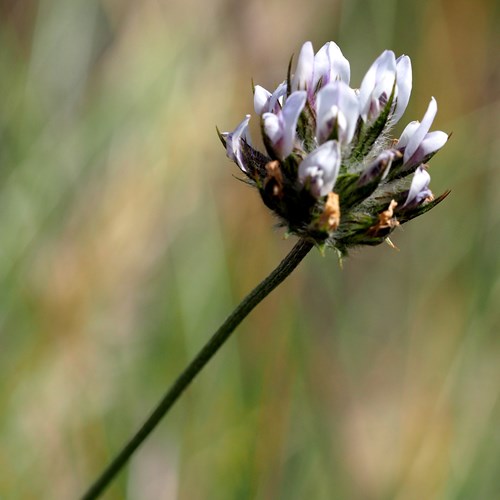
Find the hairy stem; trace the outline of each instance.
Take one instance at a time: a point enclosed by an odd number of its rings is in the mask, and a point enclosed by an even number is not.
[[[244,298],[179,376],[171,386],[148,418],[82,497],[82,500],[92,500],[98,498],[124,466],[136,450],[154,429],[197,375],[225,342],[240,323],[266,296],[288,277],[312,248],[314,244],[303,239],[298,241],[290,252],[272,272]]]

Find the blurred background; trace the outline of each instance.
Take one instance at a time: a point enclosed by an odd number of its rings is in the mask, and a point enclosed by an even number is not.
[[[398,136],[406,122],[421,118],[432,95],[440,107],[433,129],[454,132],[449,144],[431,161],[432,187],[436,194],[452,188],[452,194],[441,206],[393,234],[400,252],[385,246],[354,251],[341,270],[334,252],[312,252],[294,275],[255,310],[138,453],[104,497],[110,499],[222,500],[243,499],[500,499],[500,256],[500,153],[498,29],[500,14],[495,0],[385,0],[289,0],[72,0],[0,0],[0,499],[76,499],[143,420],[169,384],[239,300],[280,261],[295,241],[285,240],[254,190],[236,180],[239,171],[225,156],[214,129],[232,130],[247,112],[253,113],[251,79],[270,90],[283,80],[291,53],[297,54],[303,41],[311,40],[317,50],[325,41],[335,40],[352,64],[351,86],[358,86],[369,65],[386,47],[411,56],[415,75],[410,106],[393,135]]]

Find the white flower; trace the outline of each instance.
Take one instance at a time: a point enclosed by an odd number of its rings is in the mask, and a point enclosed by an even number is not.
[[[423,162],[425,158],[441,149],[447,141],[448,135],[442,131],[428,132],[437,113],[437,105],[436,100],[432,97],[427,110],[421,122],[416,121],[412,122],[406,127],[401,136],[398,143],[398,149],[402,150],[404,147],[404,164],[408,167],[416,166]]]
[[[299,165],[298,173],[300,182],[305,186],[309,181],[311,193],[316,197],[324,196],[331,192],[333,188],[338,175],[341,160],[340,147],[338,141],[328,141],[316,149],[305,158]]]
[[[333,81],[335,82],[329,83],[320,90],[317,95],[316,107],[317,111],[316,128],[316,136],[319,144],[321,144],[329,138],[335,128],[338,140],[344,145],[349,144],[353,137],[359,115],[359,102],[357,97],[355,91],[342,81]]]
[[[428,187],[431,179],[429,174],[423,166],[419,166],[416,170],[414,174],[408,195],[403,207],[416,206],[423,202],[424,200],[429,198],[432,199],[433,195],[431,191]]]
[[[272,112],[277,113],[280,108],[280,100],[286,93],[287,87],[285,81],[276,88],[276,89],[272,94],[260,85],[256,85],[254,88],[254,107],[256,114],[261,115],[265,112]]]
[[[307,95],[305,91],[296,91],[291,94],[286,101],[282,109],[276,114],[267,112],[262,115],[263,121],[264,132],[269,139],[277,156],[283,160],[292,153],[295,140],[298,119],[307,99]]]
[[[412,72],[410,59],[406,56],[402,56],[396,61],[394,52],[386,50],[377,58],[368,71],[362,81],[359,92],[360,108],[360,114],[365,122],[374,122],[386,104],[390,97],[394,87],[394,100],[390,124],[394,124],[401,118],[408,104],[411,92],[412,82]]]
[[[390,97],[396,76],[396,61],[394,52],[386,50],[379,56],[371,66],[362,81],[359,92],[360,110],[360,114],[365,122],[376,118],[387,101]]]
[[[350,65],[348,61],[343,55],[339,47],[333,42],[327,42],[317,53],[314,58],[314,73],[312,83],[312,88],[314,91],[321,78],[322,86],[339,79],[347,84],[349,84],[350,79]]]
[[[307,90],[308,97],[312,97],[320,81],[321,81],[321,87],[336,80],[340,80],[348,84],[350,79],[350,66],[348,61],[343,55],[339,47],[333,42],[329,42],[323,45],[315,56],[312,42],[305,42],[302,47],[299,56],[295,73],[293,77],[291,85],[293,90]]]

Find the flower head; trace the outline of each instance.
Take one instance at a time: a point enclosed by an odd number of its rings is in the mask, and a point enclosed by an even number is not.
[[[265,204],[277,214],[281,225],[286,226],[290,232],[314,241],[319,245],[329,245],[344,253],[352,246],[364,244],[375,245],[385,240],[395,227],[431,209],[449,193],[434,198],[429,188],[430,177],[425,164],[447,141],[448,135],[440,131],[429,132],[437,111],[437,103],[433,97],[421,122],[413,121],[408,124],[398,140],[388,139],[389,130],[402,116],[409,102],[412,84],[411,62],[408,56],[396,57],[392,51],[384,51],[369,68],[358,89],[350,88],[350,65],[335,42],[328,42],[315,54],[311,43],[306,41],[300,52],[295,71],[271,93],[257,84],[254,88],[254,107],[259,119],[266,155],[252,147],[248,132],[249,114],[232,132],[219,134],[229,158],[234,161],[252,184],[258,189]]]

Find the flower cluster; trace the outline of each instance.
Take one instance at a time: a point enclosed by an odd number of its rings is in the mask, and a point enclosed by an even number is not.
[[[448,192],[435,199],[429,188],[430,179],[426,163],[447,141],[448,135],[441,131],[429,132],[438,108],[433,97],[422,121],[413,121],[407,125],[399,139],[390,139],[388,132],[404,113],[409,101],[412,84],[411,62],[408,56],[395,57],[393,51],[385,51],[374,61],[357,90],[350,87],[350,65],[335,42],[328,42],[315,54],[311,43],[307,42],[302,46],[294,75],[290,63],[286,80],[271,93],[259,85],[254,86],[254,109],[259,118],[266,155],[254,149],[248,131],[250,114],[230,133],[218,133],[229,156],[258,190],[265,204],[278,215],[281,225],[286,226],[290,232],[313,241],[317,244],[333,246],[343,254],[353,245],[376,245],[385,240],[396,226],[424,213],[441,201]],[[404,179],[412,175],[411,183]]]

